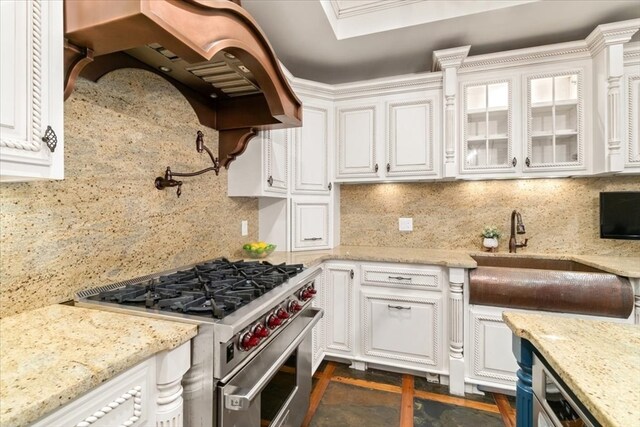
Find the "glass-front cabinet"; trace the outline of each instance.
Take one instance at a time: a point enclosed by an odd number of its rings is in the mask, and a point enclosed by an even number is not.
[[[579,168],[584,166],[582,123],[583,100],[581,96],[582,90],[582,75],[579,71],[531,76],[527,76],[527,143],[525,163],[523,171],[531,171],[537,168]]]
[[[511,83],[508,79],[500,81],[467,83],[462,86],[463,101],[462,146],[461,172],[513,172],[516,161],[513,155],[512,126],[511,122],[512,116]]]

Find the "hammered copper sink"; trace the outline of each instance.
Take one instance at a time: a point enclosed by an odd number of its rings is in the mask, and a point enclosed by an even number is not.
[[[546,259],[506,256],[473,256],[479,266],[470,271],[470,304],[494,306],[556,312],[583,314],[609,317],[626,318],[631,314],[633,307],[633,289],[627,278],[621,277],[571,260]]]

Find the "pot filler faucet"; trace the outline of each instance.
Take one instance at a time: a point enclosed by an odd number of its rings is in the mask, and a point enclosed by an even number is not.
[[[511,215],[511,230],[509,244],[509,253],[516,253],[517,248],[525,247],[527,246],[528,238],[525,238],[524,243],[517,243],[516,234],[525,234],[525,227],[522,221],[521,214],[514,209]]]

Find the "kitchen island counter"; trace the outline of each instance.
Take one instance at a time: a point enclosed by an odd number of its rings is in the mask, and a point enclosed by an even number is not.
[[[597,421],[604,426],[621,427],[640,425],[640,344],[640,326],[626,324],[544,315],[505,312],[502,317],[515,335],[528,341],[565,383]]]
[[[616,275],[633,278],[640,278],[640,257],[601,256],[591,255],[556,254],[543,254],[527,252],[512,254],[503,252],[491,253],[477,251],[416,248],[374,247],[362,246],[339,246],[333,249],[327,250],[292,252],[275,252],[265,259],[271,263],[303,264],[307,267],[312,267],[325,261],[332,260],[342,260],[437,265],[461,268],[476,268],[478,263],[471,257],[475,255],[492,256],[526,257],[528,258],[569,260],[588,265]]]
[[[0,401],[0,426],[21,426],[28,425],[122,372],[159,352],[174,349],[196,335],[198,326],[188,324],[63,305],[53,305],[0,319]]]

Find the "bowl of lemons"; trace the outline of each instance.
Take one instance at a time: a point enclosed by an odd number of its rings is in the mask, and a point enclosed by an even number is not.
[[[251,258],[264,258],[271,254],[276,248],[276,245],[268,243],[261,241],[257,242],[252,242],[248,243],[243,246],[243,251],[245,255]]]

